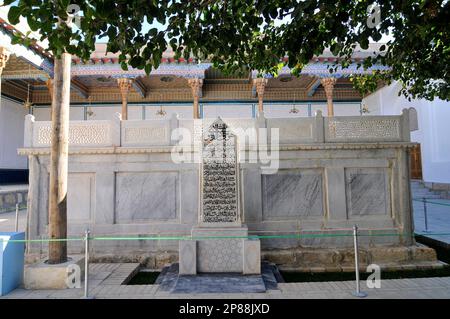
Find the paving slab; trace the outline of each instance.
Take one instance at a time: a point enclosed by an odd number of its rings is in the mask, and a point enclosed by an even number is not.
[[[162,293],[173,293],[177,294],[188,293],[194,294],[209,293],[262,293],[269,289],[277,289],[277,282],[274,272],[273,274],[274,265],[263,263],[261,268],[262,270],[262,275],[223,274],[205,273],[194,275],[178,275],[179,267],[177,263],[165,268],[156,281],[161,284],[159,290]]]
[[[277,283],[277,289],[267,289],[263,292],[236,292],[224,293],[224,291],[216,291],[209,293],[191,293],[182,290],[189,284],[185,282],[180,284],[178,293],[171,293],[160,288],[163,283],[150,285],[126,285],[108,282],[110,276],[118,276],[124,278],[130,275],[136,268],[137,263],[132,265],[116,264],[91,264],[89,278],[101,278],[105,276],[106,269],[112,269],[110,275],[105,279],[94,279],[90,280],[91,287],[89,295],[97,299],[165,299],[169,298],[196,299],[226,299],[230,298],[235,299],[332,299],[356,299],[352,294],[355,288],[355,281],[314,282],[294,283]],[[369,289],[362,280],[360,289],[368,293],[367,299],[450,299],[450,277],[433,277],[431,278],[386,279],[381,281],[381,289]],[[2,299],[77,299],[82,298],[84,292],[83,288],[79,289],[47,290],[27,290],[19,288],[7,295],[0,297]],[[128,273],[123,272],[128,268]]]

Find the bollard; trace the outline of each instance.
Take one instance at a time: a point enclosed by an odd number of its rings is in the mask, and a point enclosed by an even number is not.
[[[19,224],[19,205],[20,204],[16,203],[16,208],[15,223],[15,232],[18,232]]]
[[[424,214],[425,228],[425,232],[428,232],[428,228],[427,211],[426,198],[423,198]]]
[[[356,285],[356,291],[352,294],[357,297],[363,298],[367,296],[367,293],[360,290],[359,266],[358,243],[358,229],[357,225],[354,225],[353,228],[354,248],[355,269]]]
[[[84,290],[84,299],[94,299],[91,297],[89,297],[89,285],[88,281],[89,269],[89,237],[90,233],[88,229],[85,232],[85,271]]]

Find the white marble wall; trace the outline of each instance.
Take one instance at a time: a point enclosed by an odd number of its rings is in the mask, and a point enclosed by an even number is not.
[[[389,202],[388,169],[380,168],[367,168],[363,169],[359,168],[345,168],[345,175],[346,181],[345,185],[346,189],[347,209],[349,215],[354,216],[377,215],[386,215],[389,211]]]
[[[227,118],[223,119],[235,134],[237,129],[246,130],[250,128],[257,130],[259,135],[259,129],[267,129],[267,143],[271,143],[273,136],[277,136],[279,144],[341,143],[364,142],[410,142],[409,110],[405,109],[401,116],[331,117],[323,117],[320,111],[315,117],[301,118],[266,118],[263,113],[255,119],[251,118]],[[188,131],[191,137],[198,135],[198,130],[202,127],[208,127],[215,119],[194,120],[180,119],[174,113],[170,118],[146,120],[133,120],[121,121],[119,113],[115,113],[109,120],[81,121],[71,121],[69,129],[69,147],[103,147],[110,146],[133,147],[168,146],[177,142],[170,138],[175,129],[181,128]],[[36,121],[34,116],[28,114],[25,118],[24,133],[24,147],[49,147],[51,139],[51,121]],[[189,144],[194,141],[184,141],[180,144]]]
[[[177,172],[121,172],[116,175],[115,196],[115,222],[120,223],[146,222],[174,220],[177,217],[178,195],[178,184],[179,180]]]
[[[275,174],[268,174],[256,164],[245,163],[240,165],[241,201],[241,219],[252,234],[328,233],[334,229],[350,229],[356,222],[361,228],[374,229],[383,229],[388,232],[405,232],[412,230],[411,211],[408,184],[408,162],[405,148],[397,144],[385,147],[348,149],[291,149],[280,151],[280,170]],[[70,236],[80,236],[87,227],[96,235],[115,236],[170,236],[189,235],[192,227],[198,224],[199,204],[199,164],[176,164],[171,161],[169,151],[149,150],[129,154],[71,154],[69,163],[68,226]],[[50,156],[43,154],[30,155],[30,189],[29,202],[31,239],[46,235],[47,229],[48,168]],[[262,249],[294,247],[298,245],[316,247],[339,247],[352,245],[347,237],[325,237],[321,238],[261,240]],[[143,241],[139,242],[110,242],[103,249],[110,251],[135,249],[152,250],[178,250],[177,241]],[[373,243],[394,244],[404,240],[395,236],[372,238]]]
[[[262,175],[263,209],[263,220],[295,220],[312,217],[319,217],[322,219],[325,212],[323,208],[324,199],[323,194],[323,174],[321,170],[313,169],[288,169],[281,170],[276,174],[272,174]]]
[[[68,208],[68,218],[69,222],[80,222],[89,223],[93,222],[93,218],[95,211],[95,193],[96,189],[95,180],[95,173],[84,172],[86,173],[70,173],[68,179],[68,198],[67,202]]]
[[[23,146],[24,123],[23,119],[27,112],[23,105],[2,96],[0,102],[0,169],[27,169],[27,161],[25,157],[18,156],[17,152],[17,148]]]
[[[246,224],[252,234],[340,233],[356,224],[363,229],[381,229],[386,232],[411,233],[413,229],[409,185],[409,130],[407,114],[386,120],[398,120],[400,131],[395,143],[381,135],[377,141],[364,142],[365,135],[355,142],[329,141],[324,133],[326,119],[320,116],[295,122],[264,118],[235,120],[231,126],[258,127],[274,127],[289,126],[282,133],[279,151],[279,170],[274,173],[265,169],[261,164],[245,162],[239,164],[240,211],[242,223]],[[177,120],[173,118],[166,121],[130,121],[121,124],[116,118],[106,122],[111,126],[110,146],[90,146],[69,149],[68,236],[80,236],[87,227],[96,235],[113,236],[172,236],[189,235],[192,227],[198,224],[200,207],[200,163],[174,163],[171,156],[172,142],[164,138],[164,143],[155,144],[156,138],[142,135],[136,145],[121,145],[120,130],[127,128],[149,128],[152,123],[165,130],[176,126],[193,128],[189,120]],[[49,149],[45,147],[21,149],[21,154],[28,155],[30,164],[29,217],[29,233],[31,239],[46,235],[48,220],[48,191]],[[313,247],[333,247],[352,246],[351,237],[321,237],[311,238],[267,239],[261,241],[262,248]],[[163,240],[98,243],[105,249],[115,253],[119,251],[178,250],[178,241]],[[370,237],[371,244],[409,244],[412,239],[399,236]],[[310,127],[314,138],[308,140],[304,131],[296,137],[294,132],[304,125]],[[33,122],[28,119],[25,130],[33,131]],[[384,118],[373,117],[376,124]],[[39,249],[34,244],[29,249]]]

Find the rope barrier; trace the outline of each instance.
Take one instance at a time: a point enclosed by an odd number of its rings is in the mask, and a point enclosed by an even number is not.
[[[446,206],[450,207],[450,204],[446,203],[442,203],[431,201],[426,200],[426,197],[425,199],[421,199],[413,198],[413,201],[422,202],[423,204],[423,202],[437,205]]]
[[[337,234],[301,234],[279,235],[260,235],[238,236],[196,236],[194,237],[189,235],[183,236],[156,236],[134,237],[90,237],[89,240],[104,241],[114,241],[118,240],[129,241],[156,240],[193,240],[216,239],[289,239],[312,238],[353,237],[353,234],[348,229],[349,233]],[[450,236],[450,232],[427,232],[425,233],[389,233],[375,234],[359,233],[358,236],[363,237],[393,237],[402,236],[404,237],[417,235],[436,236]],[[40,242],[85,241],[85,237],[77,237],[73,238],[61,238],[57,239],[53,238],[49,239],[38,239],[10,240],[3,238],[3,241],[14,243],[14,242],[21,243],[33,243]]]

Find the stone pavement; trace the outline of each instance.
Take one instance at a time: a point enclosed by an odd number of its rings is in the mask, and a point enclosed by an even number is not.
[[[431,233],[450,233],[450,199],[441,199],[441,195],[439,192],[431,190],[423,185],[423,182],[418,180],[411,180],[411,191],[412,197],[415,232],[424,236],[432,238],[450,244],[450,235],[433,235],[425,233],[425,222],[423,198],[425,198],[428,203],[426,204],[427,210],[428,232]]]
[[[261,262],[261,275],[248,275],[244,276],[240,274],[232,273],[225,274],[215,273],[203,273],[195,275],[191,275],[179,276],[179,263],[174,263],[169,266],[164,267],[155,282],[159,287],[158,291],[165,291],[173,293],[262,293],[272,289],[277,289],[277,282],[282,280],[276,280],[281,276],[276,266],[265,262]]]
[[[450,244],[450,235],[431,235],[434,233],[443,233],[450,234],[450,200],[438,199],[427,199],[427,210],[428,232],[432,234],[427,234],[425,231],[425,224],[424,209],[423,202],[413,200],[413,208],[414,216],[415,232],[428,237],[441,241],[445,242]],[[436,204],[436,203],[449,205],[448,206],[440,205]]]
[[[121,285],[130,275],[138,269],[139,265],[134,263],[122,264],[99,264],[91,264],[90,271],[90,296],[99,299],[109,298],[130,299],[155,299],[178,298],[182,299],[213,298],[226,299],[230,298],[237,299],[265,298],[298,299],[338,299],[357,298],[352,296],[355,286],[354,281],[331,282],[287,283],[278,283],[278,290],[268,290],[264,293],[232,293],[184,294],[180,293],[174,294],[159,289],[159,285]],[[450,277],[436,277],[434,278],[400,279],[392,280],[382,280],[380,289],[367,289],[365,282],[361,282],[361,289],[368,293],[368,299],[409,299],[413,298],[430,299],[450,299]],[[7,299],[11,298],[38,299],[48,298],[57,299],[63,298],[76,299],[83,297],[83,288],[80,289],[52,290],[33,290],[17,289],[2,298]]]
[[[0,232],[10,232],[14,231],[15,227],[15,211],[11,212],[3,213],[0,213]],[[26,225],[26,220],[27,210],[23,209],[19,211],[19,231],[25,231]]]

